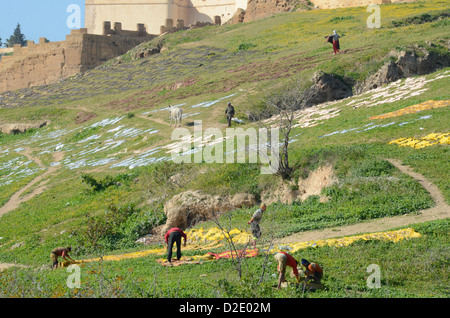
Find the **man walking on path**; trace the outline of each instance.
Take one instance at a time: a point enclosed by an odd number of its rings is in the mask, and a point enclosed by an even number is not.
[[[286,270],[286,266],[288,266],[292,267],[293,271],[298,283],[300,283],[300,279],[297,267],[298,263],[296,259],[289,254],[285,252],[279,252],[274,255],[275,260],[278,262],[277,270],[279,273],[279,277],[278,282],[277,289],[281,289],[281,284],[286,281],[285,276]]]
[[[334,29],[332,37],[333,41],[333,45],[334,55],[339,53],[340,48],[339,39],[340,37]]]
[[[266,209],[266,205],[262,204],[258,210],[254,213],[252,217],[248,222],[251,226],[251,230],[253,237],[253,243],[252,241],[253,248],[256,248],[256,239],[258,239],[261,235],[260,225],[259,224]]]
[[[169,263],[171,263],[172,255],[172,249],[175,242],[176,244],[177,248],[176,257],[177,255],[177,260],[180,260],[181,256],[181,239],[183,236],[184,240],[184,246],[186,246],[187,235],[179,228],[171,228],[165,235],[165,241],[167,245],[167,250],[168,254],[167,258]]]
[[[231,121],[235,114],[235,110],[231,103],[229,102],[225,111],[225,115],[227,116],[228,127],[231,127]]]

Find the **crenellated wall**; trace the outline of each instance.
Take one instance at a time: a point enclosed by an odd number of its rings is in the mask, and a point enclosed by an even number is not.
[[[107,36],[88,34],[86,29],[72,30],[70,35],[66,35],[66,40],[57,42],[46,42],[44,38],[40,38],[39,45],[30,40],[25,48],[15,44],[13,51],[13,55],[3,56],[0,65],[0,92],[54,83],[70,76],[93,68],[117,56],[124,54],[129,50],[139,44],[156,37],[147,33],[143,28],[138,26],[138,31],[111,30]]]
[[[151,33],[156,34],[160,32],[160,27],[165,25],[168,19],[174,21],[183,20],[185,26],[199,22],[215,24],[215,17],[219,16],[222,23],[230,20],[238,8],[246,9],[247,5],[247,0],[85,0],[85,26],[91,34],[102,34],[102,21],[122,22],[124,28],[129,28],[138,21],[144,24],[147,30]]]

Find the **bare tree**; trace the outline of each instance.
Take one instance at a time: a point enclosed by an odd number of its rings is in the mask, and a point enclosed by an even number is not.
[[[219,229],[223,232],[227,242],[230,247],[231,255],[231,259],[240,279],[242,278],[242,267],[243,261],[245,258],[245,252],[249,245],[250,245],[250,241],[248,241],[240,251],[237,248],[230,234],[230,231],[226,230],[220,223],[218,219],[215,217],[212,219]],[[231,222],[232,218],[230,214],[226,214],[229,219],[230,223],[230,228],[231,226]]]
[[[178,164],[170,162],[163,162],[154,166],[150,173],[143,176],[140,181],[145,198],[154,206],[160,206],[170,197],[174,195],[183,185],[183,178],[187,172],[187,167],[184,163]]]
[[[264,100],[265,107],[259,111],[258,118],[259,124],[265,126],[269,125],[278,127],[281,134],[281,149],[278,155],[279,157],[278,168],[276,173],[284,179],[286,179],[290,177],[292,170],[289,164],[289,153],[288,149],[290,141],[290,135],[295,118],[296,113],[306,107],[305,103],[302,102],[304,94],[304,86],[302,82],[298,80],[293,82],[288,82],[276,90],[265,95]]]

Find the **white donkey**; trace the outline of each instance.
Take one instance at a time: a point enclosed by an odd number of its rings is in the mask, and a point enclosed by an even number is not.
[[[170,126],[172,126],[172,122],[175,121],[175,126],[181,126],[182,114],[183,113],[181,108],[172,106],[173,105],[169,105],[170,122]]]

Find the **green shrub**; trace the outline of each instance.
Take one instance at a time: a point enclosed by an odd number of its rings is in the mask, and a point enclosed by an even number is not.
[[[344,16],[342,17],[334,17],[328,21],[331,23],[336,23],[342,21],[356,19],[352,16]]]
[[[442,21],[444,21],[450,17],[450,10],[446,10],[444,11],[432,14],[424,13],[423,14],[411,17],[396,21],[392,21],[392,25],[395,27],[400,27],[409,25],[414,24],[420,24],[432,22],[437,20]]]
[[[385,175],[391,175],[395,168],[390,162],[383,160],[366,160],[354,166],[352,170],[352,175],[356,177],[379,177]]]
[[[166,219],[164,214],[150,211],[143,211],[135,207],[132,203],[127,205],[118,207],[114,205],[110,205],[107,209],[104,214],[90,217],[84,222],[85,226],[78,234],[78,245],[81,250],[89,251],[96,250],[113,250],[126,247],[134,247],[137,239],[145,234],[149,234],[154,227],[163,224]]]
[[[72,142],[75,142],[80,141],[92,135],[99,130],[99,127],[88,127],[90,128],[86,128],[81,131],[76,133],[71,139]]]
[[[89,174],[82,174],[81,178],[83,183],[87,184],[90,188],[89,190],[94,193],[100,191],[104,190],[109,187],[112,186],[117,186],[121,184],[123,182],[128,182],[133,178],[131,174],[123,173],[113,177],[109,175],[102,179],[98,180],[91,175]]]
[[[250,43],[241,43],[240,45],[239,43],[238,49],[239,51],[243,51],[256,47],[257,45]]]

